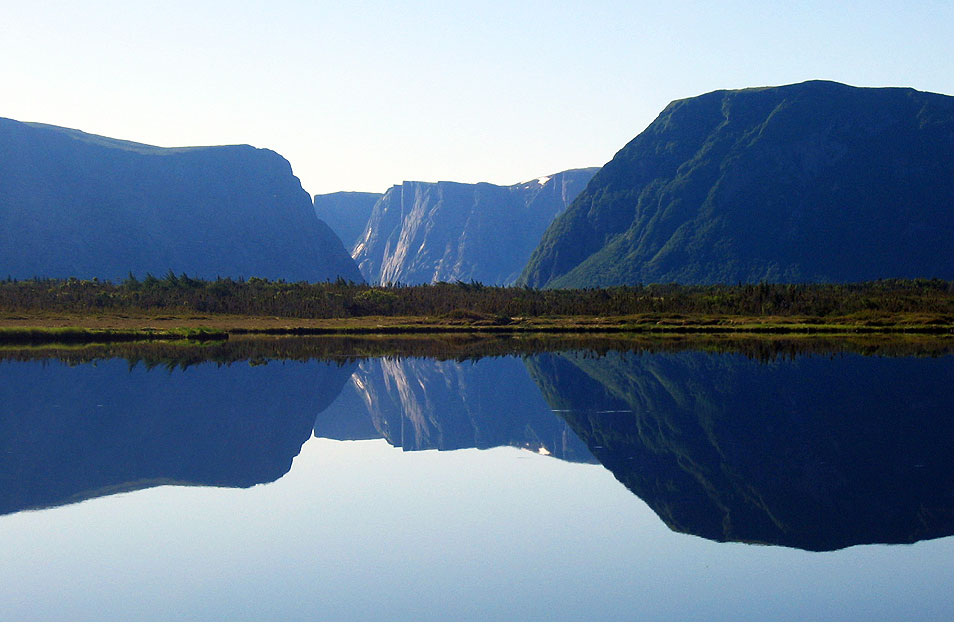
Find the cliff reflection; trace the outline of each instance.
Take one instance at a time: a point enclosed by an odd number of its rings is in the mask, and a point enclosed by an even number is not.
[[[180,369],[147,368],[112,359],[69,366],[60,362],[0,363],[0,513],[54,506],[102,495],[167,484],[243,487],[273,481],[285,474],[311,432],[316,414],[337,396],[353,370],[353,364],[269,362],[256,367],[246,363],[222,365],[203,363]]]
[[[383,357],[360,363],[338,401],[316,419],[315,436],[346,440],[378,438],[409,451],[432,449],[444,450],[514,446],[576,462],[597,462],[565,422],[550,410],[539,390],[532,382],[521,359],[516,357],[496,357],[467,361]]]

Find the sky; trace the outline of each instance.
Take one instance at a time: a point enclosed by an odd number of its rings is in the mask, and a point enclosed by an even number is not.
[[[601,166],[651,122],[670,101],[711,91],[824,79],[860,86],[902,86],[953,95],[954,76],[954,8],[950,0],[810,0],[458,1],[130,0],[38,1],[0,0],[0,117],[65,126],[105,136],[163,146],[248,144],[283,154],[310,195],[344,190],[380,192],[405,180],[486,182],[508,185],[576,167]]]

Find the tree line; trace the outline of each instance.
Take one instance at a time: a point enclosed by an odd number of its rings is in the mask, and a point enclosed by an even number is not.
[[[363,316],[434,316],[455,318],[565,316],[625,316],[646,314],[767,315],[792,316],[839,316],[858,312],[935,313],[953,316],[953,282],[934,279],[891,279],[845,284],[755,284],[698,286],[667,284],[580,289],[540,290],[524,287],[494,287],[472,282],[377,286],[343,281],[320,283],[272,281],[261,278],[205,280],[171,272],[160,278],[148,274],[142,280],[131,275],[122,282],[93,279],[60,279],[0,280],[0,311],[32,313],[49,312],[84,314],[108,313],[155,314],[159,312],[312,318],[343,318]]]

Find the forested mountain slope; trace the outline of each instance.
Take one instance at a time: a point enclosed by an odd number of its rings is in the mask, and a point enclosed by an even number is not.
[[[813,81],[788,86],[719,91],[670,103],[657,119],[598,172],[584,191],[548,228],[518,282],[535,287],[576,287],[642,283],[847,282],[890,277],[930,277],[953,279],[953,97],[902,88],[860,88],[824,81]]]

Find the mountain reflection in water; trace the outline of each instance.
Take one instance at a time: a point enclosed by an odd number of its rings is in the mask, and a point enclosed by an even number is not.
[[[337,362],[313,359],[273,360],[269,352],[250,354],[249,363],[232,356],[209,363],[209,353],[237,351],[207,348],[204,359],[179,356],[168,368],[150,368],[130,358],[84,359],[72,366],[57,360],[0,362],[0,514],[52,506],[165,483],[244,487],[281,478],[310,435],[341,440],[382,438],[404,450],[521,447],[576,462],[598,462],[653,509],[671,529],[719,541],[741,541],[824,551],[864,543],[906,543],[953,534],[952,357],[871,357],[849,353],[746,356],[742,353],[692,350],[535,351],[461,359],[407,358],[393,352],[363,359],[346,355],[338,344]]]
[[[880,358],[855,355],[805,356],[792,360],[756,361],[732,353],[612,353],[599,357],[573,353],[536,355],[526,361],[533,377],[553,407],[563,409],[563,416],[616,478],[648,504],[671,529],[715,540],[783,545],[812,550],[830,550],[864,543],[906,543],[953,534],[953,467],[952,358]]]
[[[514,446],[576,462],[597,462],[586,447],[559,415],[551,411],[539,390],[531,380],[521,359],[514,357],[492,357],[477,361],[464,361],[385,357],[362,362],[352,376],[351,381],[334,404],[317,417],[315,436],[346,440],[381,438],[408,451],[431,449],[447,450],[467,448],[487,449],[498,446]]]
[[[254,367],[244,363],[225,365],[203,363],[180,369],[150,368],[114,359],[69,366],[59,362],[0,363],[0,500],[0,513],[54,506],[103,495],[168,484],[246,487],[276,480],[289,471],[292,461],[311,434],[317,411],[330,403],[339,393],[354,367],[325,363],[292,363],[272,362]]]

